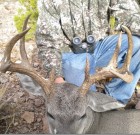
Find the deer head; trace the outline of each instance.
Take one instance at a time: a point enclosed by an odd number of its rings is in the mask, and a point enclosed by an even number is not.
[[[23,31],[12,38],[7,45],[1,64],[0,71],[3,72],[10,71],[28,75],[40,85],[42,90],[44,94],[44,98],[46,99],[46,113],[48,121],[50,133],[88,133],[92,128],[92,133],[98,124],[99,117],[98,112],[103,112],[125,106],[111,97],[100,93],[89,91],[89,87],[96,82],[104,79],[112,77],[112,78],[116,77],[120,78],[128,83],[132,81],[133,75],[129,71],[129,67],[132,53],[132,49],[133,45],[131,32],[129,30],[126,26],[121,26],[126,30],[128,37],[129,44],[128,51],[124,64],[121,68],[117,69],[117,59],[121,42],[121,33],[113,56],[108,66],[103,68],[99,70],[93,75],[89,75],[89,64],[87,59],[86,63],[85,74],[85,79],[81,87],[78,87],[72,84],[66,82],[61,84],[54,84],[55,75],[54,70],[51,71],[50,76],[48,80],[44,78],[35,71],[29,63],[27,55],[26,55],[24,39],[25,35],[30,29],[26,29],[27,23],[29,16],[25,21]],[[21,58],[21,63],[13,63],[10,58],[12,49],[14,45],[21,38],[20,50]]]

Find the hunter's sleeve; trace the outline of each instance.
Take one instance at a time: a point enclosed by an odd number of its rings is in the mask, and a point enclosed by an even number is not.
[[[137,2],[137,0],[120,0],[116,1],[114,0],[113,4],[111,8],[113,9],[113,15],[117,21],[117,24],[123,24],[122,23],[130,28],[132,32],[137,33],[139,33],[140,31],[140,8]],[[118,26],[119,29],[119,25]]]
[[[43,67],[48,73],[53,68],[51,67],[55,68],[56,76],[63,76],[62,73],[62,63],[60,47],[62,42],[59,39],[59,28],[57,15],[55,16],[53,16],[53,11],[51,15],[51,11],[48,11],[48,6],[45,2],[45,0],[38,0],[38,7],[39,15],[37,23],[36,36],[36,40],[37,46],[39,50],[39,58],[41,59],[43,66]]]

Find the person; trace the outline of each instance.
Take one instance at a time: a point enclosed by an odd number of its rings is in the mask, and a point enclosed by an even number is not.
[[[118,35],[109,35],[107,34],[113,30],[120,30],[121,23],[130,28],[133,33],[140,33],[140,13],[139,15],[140,8],[136,0],[109,0],[111,1],[106,0],[102,1],[103,0],[38,0],[38,7],[39,15],[37,23],[36,36],[36,41],[39,51],[38,55],[42,62],[43,69],[49,73],[53,66],[54,69],[55,67],[56,77],[55,83],[62,83],[65,81],[76,85],[81,86],[85,76],[84,72],[85,68],[86,58],[88,57],[90,64],[90,74],[94,74],[97,67],[103,67],[107,65],[111,58],[114,52],[118,39]],[[137,35],[133,35],[133,42],[134,44],[133,53],[130,66],[130,70],[133,74],[134,78],[132,82],[128,84],[120,79],[113,78],[109,83],[105,85],[105,91],[106,93],[124,104],[127,104],[131,97],[135,89],[135,87],[140,77],[140,37]],[[118,58],[118,64],[120,67],[123,63],[127,52],[127,47],[128,43],[126,34],[123,34],[122,39],[122,44],[120,52]],[[96,91],[96,88],[93,84],[90,89],[91,90]],[[77,45],[81,46],[82,49],[76,48]],[[89,48],[85,50],[86,46],[91,46]]]

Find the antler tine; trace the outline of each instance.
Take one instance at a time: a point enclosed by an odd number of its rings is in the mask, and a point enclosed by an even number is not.
[[[87,81],[89,77],[89,61],[87,57],[86,60],[86,64],[85,73],[85,77]]]
[[[90,86],[88,85],[90,81],[89,67],[89,62],[88,58],[86,58],[86,62],[85,73],[85,77],[83,85],[82,83],[82,88],[80,88],[80,91],[82,95],[85,95],[87,92]]]
[[[55,80],[55,69],[53,67],[49,74],[49,79],[51,84],[53,84]]]
[[[1,71],[2,72],[6,72],[6,71],[9,66],[11,62],[11,58],[10,60],[11,56],[11,52],[16,42],[26,34],[30,29],[29,27],[27,30],[23,31],[23,32],[16,35],[8,42],[5,49],[4,56],[1,62],[0,72]]]
[[[110,61],[108,66],[113,67],[111,66],[116,67],[117,67],[117,60],[119,52],[121,46],[122,36],[122,32],[120,32],[120,33],[117,45],[115,51],[111,60]]]
[[[133,75],[129,70],[129,68],[131,60],[133,47],[133,43],[132,36],[131,32],[126,26],[122,25],[122,28],[124,28],[127,34],[128,38],[128,46],[126,58],[124,63],[122,67],[122,68],[114,70],[111,70],[111,72],[115,75],[128,83],[130,83],[133,79]]]
[[[128,35],[128,49],[125,61],[123,67],[121,69],[123,72],[124,70],[125,72],[126,68],[129,73],[129,68],[131,60],[133,48],[133,44],[132,35],[130,31],[126,26],[122,25],[122,29],[123,27],[126,31]]]
[[[119,51],[119,50],[121,43],[121,34],[122,36],[121,32],[118,40],[118,43],[115,50],[114,54],[108,66],[106,67],[104,67],[97,71],[97,73],[93,75],[89,75],[89,73],[87,76],[87,69],[85,72],[86,76],[84,81],[81,87],[80,86],[80,90],[81,94],[85,95],[89,89],[91,85],[98,81],[108,78],[119,78],[123,80],[128,83],[129,83],[133,80],[133,76],[131,72],[129,72],[129,67],[132,55],[133,42],[132,41],[132,35],[130,31],[126,26],[121,26],[126,30],[128,37],[128,51],[125,61],[124,65],[123,65],[121,69],[117,68],[117,59]],[[86,65],[87,67],[87,64]]]
[[[4,56],[1,63],[0,71],[3,72],[9,71],[13,72],[17,72],[23,74],[25,74],[29,76],[35,80],[42,88],[47,95],[50,95],[51,94],[50,87],[53,84],[50,84],[50,81],[45,79],[40,75],[39,75],[37,71],[36,71],[31,67],[29,63],[23,63],[25,62],[17,63],[13,63],[11,60],[11,53],[12,49],[17,41],[23,37],[30,29],[30,28],[18,34],[11,39],[7,45],[4,53]]]
[[[21,58],[23,63],[29,63],[26,51],[25,46],[25,36],[23,36],[20,40],[20,50]],[[24,22],[22,30],[23,31],[27,29],[27,24],[29,19],[31,15],[32,14],[28,15]]]

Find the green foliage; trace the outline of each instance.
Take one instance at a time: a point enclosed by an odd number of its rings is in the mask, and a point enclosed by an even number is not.
[[[22,6],[22,7],[18,9],[18,14],[14,16],[14,20],[16,27],[19,32],[23,31],[22,30],[23,23],[26,17],[30,14],[31,14],[31,16],[28,23],[29,27],[31,27],[31,29],[28,33],[26,37],[26,40],[33,39],[34,39],[35,30],[36,28],[36,24],[38,16],[37,4],[37,0],[18,0]]]
[[[110,23],[110,28],[113,30],[115,27],[115,17],[114,16],[110,16],[109,25]]]

